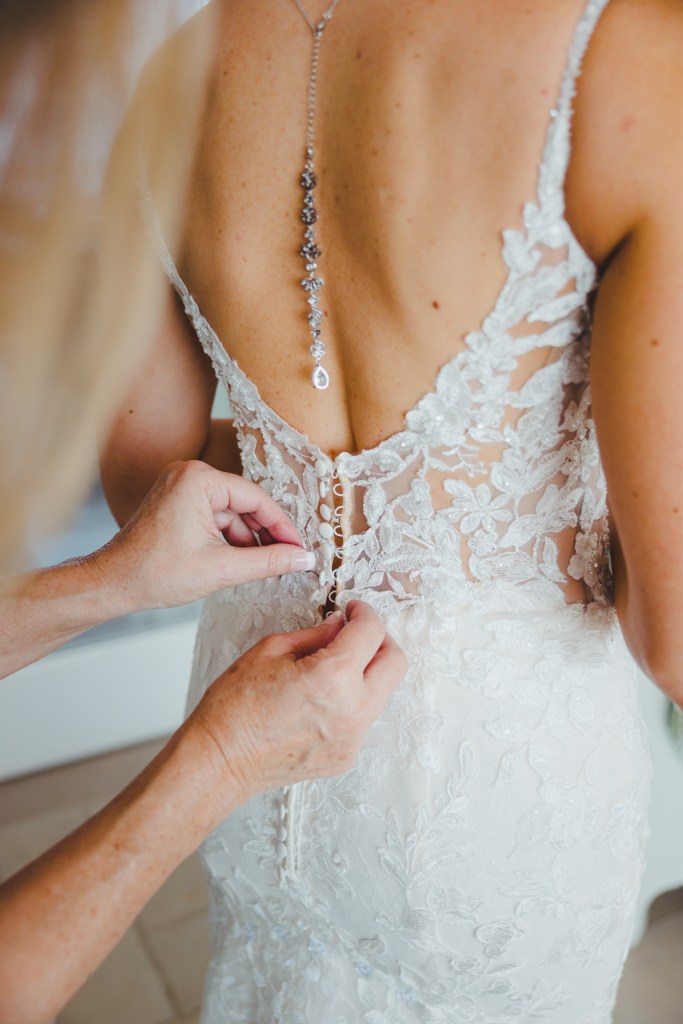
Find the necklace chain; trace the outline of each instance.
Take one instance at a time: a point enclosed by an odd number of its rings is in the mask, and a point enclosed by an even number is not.
[[[304,260],[308,276],[300,283],[306,293],[308,307],[307,320],[312,341],[309,349],[315,364],[311,378],[314,389],[323,390],[329,387],[330,380],[328,372],[321,364],[326,352],[321,327],[325,315],[320,308],[320,291],[325,282],[318,274],[318,261],[323,252],[317,244],[315,228],[318,216],[315,204],[314,191],[318,183],[315,168],[315,118],[317,95],[317,83],[320,49],[323,33],[340,1],[333,0],[316,24],[310,17],[300,0],[294,0],[295,5],[313,34],[313,42],[308,92],[307,126],[304,168],[299,178],[304,194],[303,205],[300,217],[305,226],[304,243],[299,250],[299,254]]]
[[[340,0],[333,0],[326,10],[323,13],[318,24],[313,21],[300,0],[294,0],[294,3],[311,30],[314,34],[318,31],[322,31],[324,24],[330,20]]]

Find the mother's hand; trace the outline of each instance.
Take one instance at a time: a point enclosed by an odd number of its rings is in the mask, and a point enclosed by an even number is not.
[[[132,610],[175,606],[198,600],[219,589],[249,581],[292,572],[310,570],[315,562],[313,554],[303,550],[301,537],[286,514],[260,486],[241,477],[216,470],[200,461],[174,462],[164,470],[136,512],[111,542],[91,557],[91,569],[107,587],[124,588]]]
[[[218,822],[235,806],[235,792],[239,803],[262,791],[307,779],[340,774],[353,766],[368,728],[383,710],[391,692],[400,684],[407,667],[406,657],[368,605],[356,600],[348,604],[348,620],[341,614],[332,616],[316,627],[267,637],[252,647],[211,685],[183,728],[197,735],[205,764],[213,760],[213,772],[218,772],[218,781],[201,787],[206,799],[216,800],[215,817]]]

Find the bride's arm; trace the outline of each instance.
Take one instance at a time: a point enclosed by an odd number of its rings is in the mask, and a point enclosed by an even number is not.
[[[669,62],[662,60],[647,89],[638,84],[647,81],[643,75],[623,101],[631,113],[612,152],[613,172],[631,198],[631,224],[602,279],[597,299],[591,361],[593,403],[615,531],[613,548],[617,610],[628,645],[642,668],[677,703],[683,706],[683,188],[683,81],[678,53]]]
[[[170,284],[166,279],[150,233],[144,230],[139,189],[140,168],[147,167],[148,184],[165,236],[172,245],[179,244],[183,191],[193,163],[193,128],[183,123],[180,137],[187,141],[182,153],[167,144],[166,121],[160,114],[160,105],[172,104],[178,108],[178,116],[197,118],[197,101],[174,95],[183,80],[174,72],[180,59],[186,60],[188,53],[205,56],[203,28],[195,41],[185,39],[188,27],[151,58],[110,155],[103,195],[101,234],[103,265],[121,253],[112,251],[111,239],[120,236],[120,203],[109,202],[125,190],[131,197],[127,226],[131,245],[148,247],[149,266],[158,268],[158,278],[151,280],[146,310],[139,310],[142,319],[152,307],[157,326],[143,362],[138,364],[101,450],[101,474],[107,498],[119,523],[126,523],[161,472],[170,462],[200,459],[223,471],[242,473],[234,431],[229,421],[211,421],[211,410],[216,388],[215,374]],[[173,159],[181,167],[175,177],[158,173],[159,163]],[[150,125],[160,124],[160,133],[150,132]],[[165,296],[162,308],[156,309],[160,294]]]
[[[241,474],[241,467],[234,428],[229,420],[211,420],[211,410],[217,382],[210,364],[186,319],[183,309],[175,296],[169,293],[160,326],[142,365],[131,382],[119,407],[100,457],[102,482],[110,506],[119,523],[127,522],[163,468],[173,461],[199,459],[223,471]]]
[[[628,645],[643,669],[676,702],[683,706],[683,200],[679,197],[677,215],[670,207],[663,216],[640,226],[619,252],[603,282],[597,304],[591,371],[595,417],[608,485],[609,503],[617,535],[613,547],[617,610]]]

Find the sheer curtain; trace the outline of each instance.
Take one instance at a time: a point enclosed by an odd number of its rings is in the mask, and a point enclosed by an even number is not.
[[[106,276],[110,285],[96,293],[92,286],[92,246],[100,213],[101,188],[111,148],[145,62],[175,29],[205,5],[201,0],[51,0],[2,0],[0,7],[0,398],[0,505],[4,510],[0,533],[0,568],[20,568],[33,535],[62,521],[82,493],[92,470],[92,434],[112,407],[116,389],[136,357],[148,293],[140,255],[133,246],[133,259],[122,258]],[[164,180],[161,189],[169,198],[178,193],[173,177],[183,173],[174,152],[182,143],[174,128],[181,105],[192,105],[204,64],[190,61],[163,71],[171,101],[148,113]],[[117,250],[131,244],[122,230],[108,237]],[[121,188],[119,223],[123,223],[127,199]],[[114,296],[126,294],[128,302],[122,305]]]
[[[146,60],[181,24],[205,4],[199,0],[54,0],[48,5],[27,0],[0,0],[0,449],[0,507],[4,508],[0,543],[0,567],[25,566],[27,553],[33,565],[47,565],[96,548],[116,530],[97,488],[67,529],[48,544],[34,542],[71,510],[92,474],[95,426],[103,423],[121,374],[132,369],[145,329],[151,267],[141,267],[136,248],[126,236],[114,242],[132,257],[114,267],[106,298],[90,317],[82,315],[95,261],[91,259],[102,181],[113,142]],[[0,780],[169,733],[182,719],[194,634],[194,608],[133,617],[87,635],[82,644],[59,652],[5,681],[0,694],[0,720],[7,724],[0,745]],[[197,70],[189,66],[169,69],[168,89],[177,96],[158,113],[160,124],[174,126],[180,99]],[[171,130],[169,180],[162,183],[170,197],[176,194],[174,151],[181,141]],[[126,196],[121,193],[122,224],[126,225]]]
[[[130,0],[126,45],[122,55],[122,69],[106,68],[92,93],[90,101],[98,124],[98,131],[88,133],[81,155],[82,186],[84,190],[95,198],[99,193],[114,138],[134,93],[139,76],[146,63],[158,48],[191,17],[211,0]],[[93,550],[107,541],[117,529],[116,524],[109,511],[99,485],[95,484],[86,502],[66,528],[53,537],[37,541],[31,552],[31,563],[36,566],[52,564]],[[121,621],[84,635],[79,642],[88,643],[102,635],[109,636],[144,627],[143,619],[155,619],[155,615],[135,617],[125,623]],[[0,119],[0,155],[4,137],[7,141],[20,127],[11,128],[11,118]],[[16,96],[30,97],[30,75]],[[16,113],[20,119],[22,104],[18,101]],[[186,618],[188,613],[176,613],[176,617]],[[118,71],[120,75],[115,83],[111,81]]]

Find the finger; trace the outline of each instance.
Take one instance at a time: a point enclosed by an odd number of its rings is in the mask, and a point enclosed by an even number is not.
[[[328,616],[323,622],[306,630],[296,630],[295,632],[286,634],[290,641],[292,653],[299,657],[307,657],[328,646],[338,636],[344,625],[344,615],[340,610]]]
[[[276,542],[301,545],[302,539],[288,516],[272,498],[257,484],[242,477],[215,470],[207,490],[214,513],[228,510],[245,518],[247,525],[258,530],[265,528]],[[252,527],[252,518],[256,524]]]
[[[264,546],[278,542],[265,527],[262,527],[256,519],[248,514],[244,514],[241,518],[253,532],[258,535],[260,543]]]
[[[230,544],[241,547],[258,545],[254,533],[258,534],[258,542],[263,546],[271,545],[277,542],[265,528],[260,528],[257,521],[248,515],[240,516],[228,511],[216,513],[214,517],[217,526]]]
[[[262,526],[258,519],[248,513],[244,513],[242,516],[243,520],[254,533],[268,535],[268,530]]]
[[[225,539],[229,544],[240,547],[256,546],[257,543],[253,533],[242,519],[238,516],[227,514],[217,513],[216,518],[217,526],[219,523],[219,519],[225,519],[224,525],[219,526]]]
[[[264,547],[232,547],[226,544],[221,552],[225,562],[224,573],[225,585],[229,586],[294,572],[310,571],[315,565],[315,555],[291,544],[274,544]]]
[[[272,544],[276,542],[270,533],[264,528],[262,528],[257,530],[259,541],[262,546],[267,546]]]
[[[370,606],[360,601],[351,601],[347,606],[347,621],[344,627],[328,649],[330,655],[345,655],[361,672],[365,669],[377,653],[386,636],[386,632],[380,619]]]
[[[293,654],[298,659],[309,656],[328,646],[340,632],[344,625],[344,615],[339,611],[328,617],[318,625],[305,629],[293,631],[282,635],[283,642],[282,647],[283,653]]]
[[[397,688],[404,679],[408,666],[408,661],[406,655],[394,640],[387,635],[385,640],[366,669],[364,675],[365,680],[372,689],[377,691],[377,698],[379,706],[384,706],[391,692]]]

